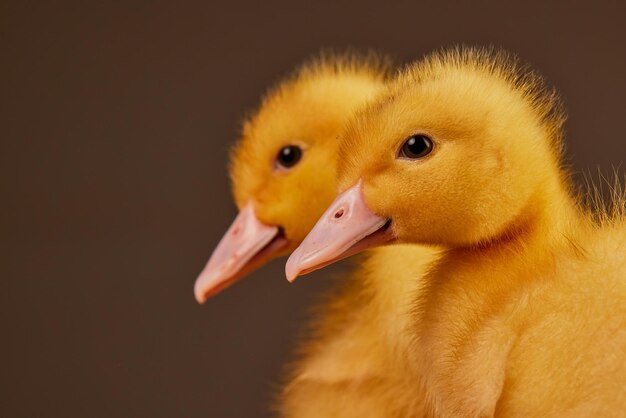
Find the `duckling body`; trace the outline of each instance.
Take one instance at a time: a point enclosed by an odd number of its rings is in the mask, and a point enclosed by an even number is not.
[[[319,309],[312,337],[302,345],[300,360],[294,364],[291,378],[284,390],[280,406],[282,415],[289,417],[394,417],[423,416],[425,412],[423,392],[419,386],[420,379],[407,364],[412,343],[411,318],[413,295],[420,292],[424,276],[437,254],[436,249],[412,245],[379,248],[369,251],[359,262],[359,267],[354,270],[341,290]],[[409,274],[414,280],[397,280]]]
[[[591,235],[584,233],[579,236],[564,238],[561,231],[555,230],[553,243],[546,243],[545,231],[539,236],[525,238],[524,244],[512,241],[501,247],[476,253],[471,250],[454,251],[443,256],[426,280],[429,284],[416,300],[421,312],[414,316],[417,360],[423,372],[432,410],[443,416],[620,416],[626,406],[624,398],[626,313],[623,302],[626,298],[624,255],[626,251],[626,240],[615,231],[597,231],[588,225]],[[606,239],[617,234],[613,242]]]
[[[399,242],[437,245],[442,252],[407,295],[410,316],[401,332],[407,348],[394,359],[419,383],[399,388],[401,396],[411,391],[424,399],[425,413],[404,416],[479,417],[623,416],[626,406],[626,215],[623,199],[614,201],[615,210],[598,223],[593,212],[583,208],[559,162],[564,115],[557,96],[543,85],[540,78],[503,55],[463,48],[437,54],[405,70],[378,101],[359,113],[344,135],[339,154],[339,189],[343,190],[289,260],[286,268],[289,279],[334,261],[351,246],[367,247],[387,241],[391,252]],[[412,271],[399,269],[398,282],[415,283],[416,277]]]

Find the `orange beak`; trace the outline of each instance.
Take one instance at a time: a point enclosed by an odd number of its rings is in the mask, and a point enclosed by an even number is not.
[[[291,255],[287,262],[285,271],[287,278],[290,282],[294,281],[299,275],[303,275],[374,246],[377,246],[390,241],[394,238],[388,219],[376,215],[368,208],[363,197],[362,188],[362,180],[359,180],[356,185],[339,195],[318,221],[314,227],[301,244]]]
[[[214,251],[205,267],[196,280],[194,287],[195,298],[201,305],[208,298],[216,294],[276,256],[279,251],[287,245],[287,240],[282,234],[278,226],[265,225],[257,219],[251,201],[242,209],[225,234]]]

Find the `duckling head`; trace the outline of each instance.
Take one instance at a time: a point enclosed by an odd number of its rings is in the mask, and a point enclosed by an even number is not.
[[[438,245],[447,248],[481,245],[497,239],[554,203],[563,192],[566,182],[559,166],[563,114],[557,94],[545,87],[538,75],[521,67],[505,53],[471,49],[456,49],[434,54],[420,63],[408,67],[375,101],[357,114],[343,135],[338,155],[339,189],[344,190],[331,205],[302,244],[291,256],[285,269],[289,280],[368,247],[390,241]]]
[[[200,303],[273,258],[287,254],[299,245],[319,217],[336,196],[336,156],[338,144],[337,137],[355,110],[383,90],[387,63],[379,57],[322,56],[305,65],[292,76],[269,92],[256,112],[244,122],[241,137],[231,153],[230,173],[234,198],[240,212],[214,251],[204,269],[196,280],[194,291],[196,299]]]

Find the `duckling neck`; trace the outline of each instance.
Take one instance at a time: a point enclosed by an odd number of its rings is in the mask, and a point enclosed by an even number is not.
[[[570,195],[567,188],[555,182],[531,198],[515,220],[509,223],[502,232],[488,241],[469,246],[445,249],[429,275],[427,289],[420,298],[440,301],[450,299],[471,297],[471,306],[493,306],[499,300],[507,300],[510,296],[552,276],[546,273],[553,269],[556,256],[568,254],[578,256],[583,253],[580,238],[590,226],[588,220],[583,216]]]
[[[477,261],[483,257],[493,262],[493,258],[501,256],[510,261],[511,251],[520,255],[527,251],[547,250],[565,243],[571,242],[570,239],[577,235],[577,231],[585,228],[587,221],[581,214],[569,191],[569,187],[563,182],[558,179],[545,183],[547,184],[532,196],[516,218],[507,223],[498,234],[480,242],[460,247],[448,248],[447,254],[451,260],[465,256],[470,256]]]

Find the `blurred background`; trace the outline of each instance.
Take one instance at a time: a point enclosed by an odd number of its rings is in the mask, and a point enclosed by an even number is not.
[[[578,180],[583,172],[609,171],[626,160],[626,76],[626,9],[621,2],[556,2],[344,1],[265,1],[191,3],[151,1],[103,2],[0,2],[0,185],[2,212],[0,219],[1,328],[0,417],[271,417],[269,406],[286,360],[306,320],[308,305],[337,279],[325,269],[289,285],[283,275],[284,260],[277,260],[200,307],[193,298],[192,283],[236,213],[231,198],[226,170],[228,149],[236,139],[241,118],[258,104],[261,94],[295,66],[324,47],[385,51],[402,64],[434,49],[455,43],[501,46],[519,54],[559,88],[569,109],[567,159]]]

